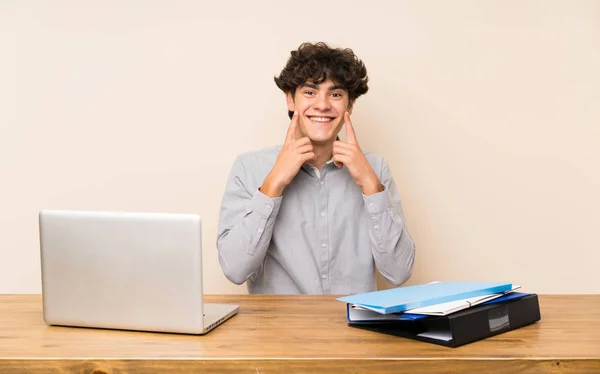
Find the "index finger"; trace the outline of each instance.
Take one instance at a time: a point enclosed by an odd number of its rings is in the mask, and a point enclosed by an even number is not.
[[[345,112],[345,117],[344,115],[346,133],[348,142],[356,144],[357,142],[356,135],[354,131],[353,126],[350,120],[350,117],[349,112]]]
[[[286,137],[286,143],[291,143],[295,142],[296,138],[296,133],[298,121],[298,115],[297,111],[294,111],[288,131]]]

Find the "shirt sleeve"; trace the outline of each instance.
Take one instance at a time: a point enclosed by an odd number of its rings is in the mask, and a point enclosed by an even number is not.
[[[376,266],[381,274],[391,283],[395,285],[401,285],[411,276],[415,254],[415,245],[406,227],[399,194],[387,162],[383,160],[380,178],[384,191],[368,196],[363,195],[369,217],[369,231],[373,255]]]
[[[218,225],[217,244],[220,265],[226,277],[235,284],[242,284],[248,279],[255,276],[260,270],[270,243],[275,221],[281,202],[282,197],[272,198],[265,195],[257,189],[251,190],[247,187],[248,182],[247,173],[242,160],[239,156],[232,167],[222,200]]]

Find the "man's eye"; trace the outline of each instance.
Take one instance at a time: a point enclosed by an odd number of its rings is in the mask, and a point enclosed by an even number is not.
[[[314,95],[314,91],[305,91],[305,94],[308,95]]]
[[[333,93],[332,96],[337,98],[342,97],[342,94],[338,93]]]

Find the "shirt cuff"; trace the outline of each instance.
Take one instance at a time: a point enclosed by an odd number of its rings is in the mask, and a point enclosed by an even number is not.
[[[276,216],[280,207],[282,197],[271,198],[267,196],[257,189],[251,201],[251,207],[252,211],[256,211],[264,217],[268,219],[271,215]]]
[[[383,186],[384,190],[369,196],[363,194],[363,198],[368,211],[371,215],[375,215],[380,214],[392,207],[392,200],[387,190]]]

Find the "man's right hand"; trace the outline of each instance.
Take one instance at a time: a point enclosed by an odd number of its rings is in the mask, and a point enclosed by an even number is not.
[[[309,137],[296,138],[298,122],[298,113],[294,112],[283,146],[270,173],[269,173],[260,189],[262,193],[272,198],[281,196],[284,189],[294,178],[304,163],[315,160],[316,157],[314,153],[311,141]]]

